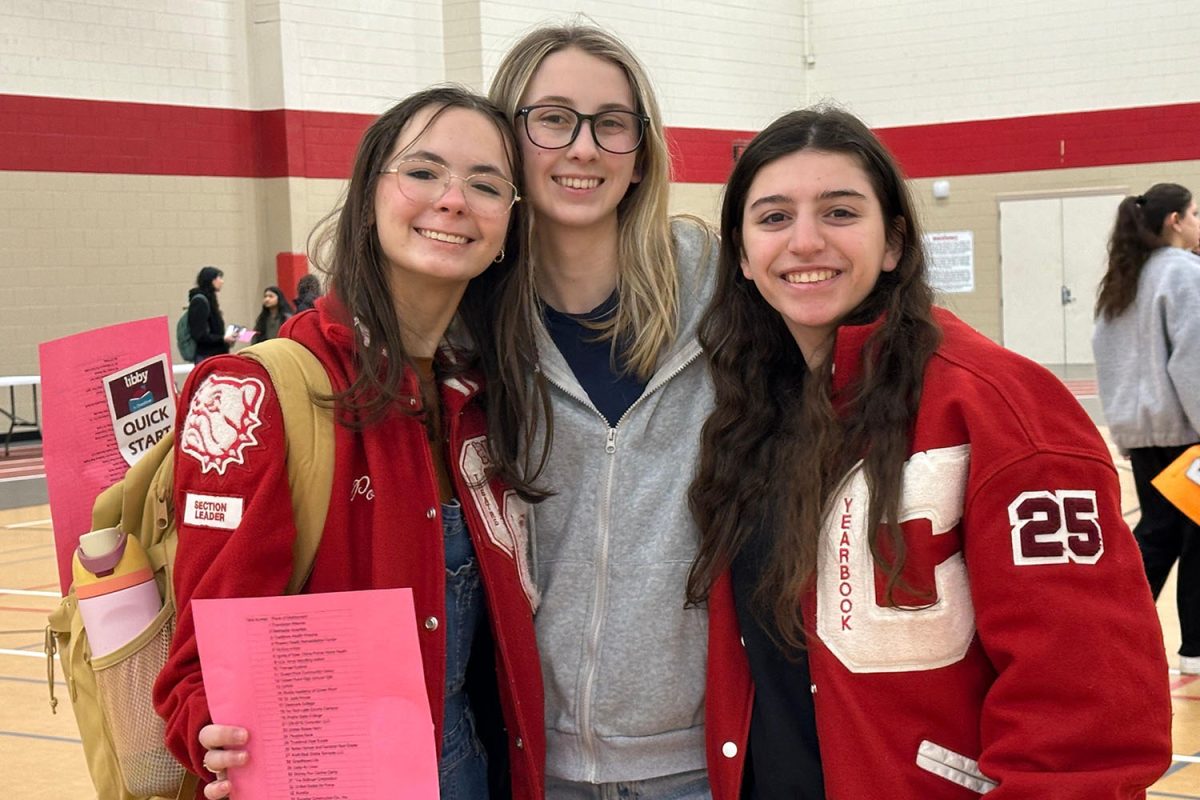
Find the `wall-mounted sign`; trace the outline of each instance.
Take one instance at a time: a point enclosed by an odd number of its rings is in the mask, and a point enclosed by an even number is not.
[[[938,291],[949,293],[974,292],[974,274],[973,233],[968,231],[926,233],[923,237],[930,283]]]

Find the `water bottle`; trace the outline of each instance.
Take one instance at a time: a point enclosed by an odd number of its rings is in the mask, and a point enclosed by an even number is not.
[[[73,557],[73,583],[93,659],[113,652],[132,640],[153,621],[161,609],[162,603],[149,561],[138,539],[128,536],[118,528],[110,528],[83,534]]]

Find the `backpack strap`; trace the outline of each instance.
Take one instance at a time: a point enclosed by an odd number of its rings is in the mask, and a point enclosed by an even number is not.
[[[328,510],[334,470],[334,431],[332,408],[315,402],[315,398],[332,394],[331,384],[324,366],[306,347],[290,339],[276,338],[246,348],[238,353],[260,363],[270,375],[284,418],[287,466],[292,498],[293,515],[297,533],[293,546],[293,571],[287,590],[288,594],[297,594],[307,581],[312,569]]]

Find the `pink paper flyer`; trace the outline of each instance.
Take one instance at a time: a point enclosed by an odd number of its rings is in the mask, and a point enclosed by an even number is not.
[[[174,425],[176,401],[169,354],[169,330],[165,316],[109,326],[40,344],[39,350],[43,413],[43,450],[61,586],[65,594],[71,582],[71,557],[79,537],[91,529],[91,508],[96,496],[115,481]]]
[[[192,600],[205,693],[215,723],[241,726],[249,730],[247,765],[229,771],[234,796],[270,800],[438,800],[439,792],[434,732],[423,674],[411,588],[272,597]]]

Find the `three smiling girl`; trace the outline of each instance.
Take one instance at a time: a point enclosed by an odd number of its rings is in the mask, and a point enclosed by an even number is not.
[[[487,308],[495,315],[471,327],[470,359],[488,383],[487,413],[494,473],[535,504],[529,520],[529,566],[490,555],[454,451],[430,428],[432,458],[421,477],[446,536],[455,503],[468,511],[463,562],[409,560],[402,568],[437,617],[439,588],[471,562],[483,566],[483,611],[495,643],[503,732],[483,732],[474,694],[455,710],[467,727],[450,725],[447,693],[463,684],[444,669],[427,674],[442,758],[443,795],[663,800],[824,797],[826,769],[830,797],[944,798],[978,796],[1132,797],[1166,767],[1165,665],[1154,654],[1157,623],[1117,501],[1116,481],[1101,444],[1051,379],[931,308],[916,220],[899,172],[869,130],[839,113],[784,117],[753,141],[736,168],[724,204],[721,251],[700,223],[667,218],[668,158],[658,106],[639,62],[613,36],[587,27],[536,29],[501,63],[490,94],[517,138],[496,135],[485,110],[427,100],[389,135],[385,160],[352,182],[340,240],[374,252],[355,269],[334,257],[333,295],[317,312],[351,333],[343,407],[370,412],[421,395],[432,412],[448,402],[425,389],[450,366],[424,368],[457,310],[468,324]],[[185,688],[160,686],[174,747],[217,775],[204,796],[227,796],[225,769],[245,762],[245,729],[207,724],[184,608],[173,656]],[[179,570],[179,598],[270,590],[266,586],[225,588],[204,569]],[[505,196],[519,173],[525,214],[482,215],[480,193]],[[1051,418],[980,373],[998,369],[1030,395],[1058,397]],[[428,641],[427,667],[446,663],[445,651],[480,640],[460,629]],[[314,573],[312,592],[396,583],[340,571],[327,582]],[[920,479],[944,490],[925,517],[908,515]],[[1052,505],[1068,522],[1043,537],[1023,531]],[[481,138],[458,152],[449,114]],[[1106,682],[1139,688],[1109,701],[1087,689]],[[497,602],[502,586],[522,586],[528,606]],[[545,690],[545,785],[541,733],[530,727]],[[1061,724],[1060,689],[1070,709],[1096,724]],[[370,313],[372,287],[392,298],[387,313]],[[1098,633],[1116,625],[1126,638],[1115,652]],[[542,681],[527,673],[536,659],[528,626],[536,625]],[[425,433],[425,419],[405,412],[392,419]],[[859,769],[855,742],[870,751],[875,772]],[[317,320],[302,314],[286,328],[298,337]],[[404,190],[405,178],[441,187],[426,194]],[[391,360],[364,340],[383,330]],[[505,229],[511,224],[521,243],[504,256]],[[415,155],[442,168],[411,172]],[[346,436],[369,437],[375,418]],[[1121,726],[1098,724],[1120,708]],[[713,391],[700,343],[712,357]],[[825,515],[838,502],[856,514]],[[1070,668],[1056,666],[1071,641]],[[851,614],[843,584],[856,593]]]

